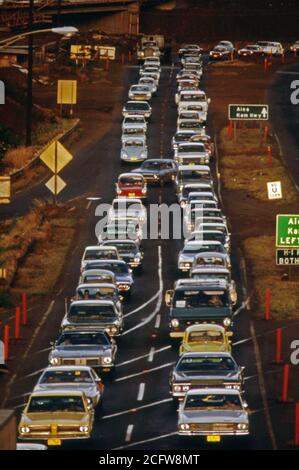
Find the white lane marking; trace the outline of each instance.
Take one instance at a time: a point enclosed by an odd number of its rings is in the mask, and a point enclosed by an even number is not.
[[[44,324],[47,319],[48,316],[51,312],[54,306],[56,300],[52,300],[50,303],[48,308],[41,319],[41,320],[38,325],[34,332],[28,345],[23,354],[23,360],[27,357],[33,345],[35,340],[38,335],[41,328]],[[10,395],[11,388],[14,381],[17,375],[16,372],[12,377],[6,389],[3,401],[2,400],[1,407],[5,408],[4,407],[7,400]]]
[[[233,313],[233,317],[236,317],[240,312],[246,308],[247,308],[247,307],[249,300],[250,299],[246,299],[246,301],[243,301],[240,307]]]
[[[172,366],[176,363],[174,362],[170,362],[156,367],[151,369],[146,369],[140,372],[134,373],[127,376],[121,377],[116,379],[114,382],[120,382],[142,375],[157,371],[158,370]]]
[[[146,325],[155,318],[161,307],[162,303],[163,284],[162,271],[162,254],[161,245],[159,245],[158,248],[158,265],[159,287],[159,295],[156,307],[154,311],[144,320],[128,330],[126,330],[123,334],[123,336],[133,332],[134,331]]]
[[[145,387],[145,383],[140,383],[137,397],[137,401],[142,401],[144,397]]]
[[[35,354],[37,354],[48,351],[52,349],[52,346],[45,348],[39,350],[34,353]]]
[[[172,398],[165,398],[167,399],[158,400],[160,401],[150,403],[136,408],[133,408],[119,412],[104,416],[101,418],[102,420],[116,417],[134,412],[138,412],[138,411],[156,406],[172,401]]]
[[[218,195],[218,197],[222,207],[223,205],[221,190],[221,176],[219,172],[219,155],[218,151],[217,138],[215,134],[214,141],[215,156],[216,168],[216,173],[218,185],[217,183]]]
[[[130,442],[131,440],[132,434],[134,427],[134,425],[133,424],[129,424],[127,428],[125,440],[125,442]]]
[[[159,329],[161,321],[161,316],[159,313],[156,318],[155,325],[155,329]]]
[[[123,362],[115,365],[117,366],[115,367],[121,367],[132,363],[137,361],[148,357],[149,355],[150,354],[146,354],[139,356]],[[155,351],[155,354],[166,351],[166,350],[171,349],[171,346],[169,345],[164,347],[163,347]]]
[[[23,407],[24,408],[25,407],[25,403],[24,403],[17,405],[12,408],[17,409]]]
[[[124,315],[124,319],[125,318],[135,313],[136,313],[144,308],[152,302],[159,296],[160,292],[158,290],[150,299],[135,309],[131,311]]]
[[[238,341],[234,343],[232,343],[232,346],[235,346],[246,343],[247,342],[252,341],[252,337],[251,337],[249,338],[248,338]]]
[[[299,75],[299,72],[293,71],[287,71],[279,70],[275,72],[278,74],[293,75]]]
[[[130,444],[114,448],[111,450],[119,450],[127,448],[132,447],[150,442],[151,442],[163,439],[169,437],[177,435],[177,432],[173,432],[171,433],[166,434],[159,436],[155,436],[155,437],[144,440],[131,443]]]
[[[155,351],[155,347],[151,347],[148,357],[148,362],[153,362]]]
[[[45,368],[41,368],[43,369],[40,369],[24,376],[23,375],[22,379],[31,377],[37,375],[41,373],[45,370]]]
[[[250,330],[253,341],[254,351],[256,358],[256,364],[258,375],[258,380],[263,404],[264,412],[268,429],[273,450],[277,450],[277,444],[272,422],[271,416],[269,410],[266,390],[264,378],[263,374],[263,370],[261,358],[260,351],[253,322],[250,322]]]

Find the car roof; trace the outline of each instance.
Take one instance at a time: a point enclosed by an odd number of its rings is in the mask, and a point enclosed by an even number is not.
[[[224,266],[204,265],[200,265],[202,266],[197,266],[191,269],[191,273],[200,273],[204,274],[205,273],[210,274],[219,273],[226,274],[230,274],[230,273],[229,269]]]
[[[36,392],[32,392],[30,396],[30,397],[35,396],[62,396],[66,395],[71,396],[84,396],[84,392],[77,390],[72,391],[69,389],[65,389],[67,390],[60,389],[59,391],[57,390],[53,390]]]
[[[210,167],[207,165],[191,165],[193,166],[187,165],[179,165],[178,170],[180,171],[189,170],[196,170],[209,171],[210,173]]]
[[[128,104],[144,104],[149,105],[149,103],[147,101],[143,100],[129,100],[125,103],[125,107]]]
[[[118,197],[113,199],[112,204],[114,204],[114,202],[134,202],[143,204],[140,198],[126,197]],[[141,176],[143,179],[143,175],[134,173],[128,173],[129,176]]]
[[[199,241],[193,240],[195,241],[190,241],[187,243],[186,243],[185,247],[187,247],[187,245],[195,246],[196,245],[208,245],[212,244],[217,245],[222,245],[221,242],[212,240],[213,241],[201,240],[203,241]]]
[[[204,352],[185,352],[180,356],[183,357],[220,357],[218,356],[224,357],[228,357],[232,358],[232,357],[231,353],[227,352],[214,352],[206,351]]]
[[[130,244],[136,246],[138,249],[138,247],[137,243],[133,240],[127,239],[117,239],[115,240],[106,240],[101,244],[110,245],[108,246],[113,246],[113,244],[122,244],[122,243],[126,244]]]
[[[186,394],[187,396],[198,395],[236,395],[241,396],[239,391],[234,389],[218,388],[202,388],[200,389],[193,389],[189,390]]]
[[[185,333],[190,333],[196,331],[206,331],[207,329],[211,330],[215,330],[221,332],[225,332],[225,328],[223,326],[212,323],[211,324],[207,323],[203,323],[205,324],[197,324],[188,326],[185,331],[187,332]]]
[[[44,373],[48,371],[65,371],[69,370],[74,371],[78,370],[83,371],[91,372],[91,368],[92,367],[79,365],[80,366],[72,365],[65,366],[67,365],[63,366],[49,366],[42,372]]]
[[[82,283],[77,286],[76,290],[86,288],[86,289],[91,288],[111,288],[116,289],[116,288],[115,284],[109,283],[92,283],[88,284],[86,283]]]
[[[70,306],[96,306],[103,306],[108,305],[113,306],[115,305],[113,301],[111,300],[76,300],[72,302],[71,302]]]
[[[105,247],[100,246],[102,245],[96,245],[92,246],[89,246],[85,247],[86,252],[88,250],[95,250],[104,249],[108,249]]]

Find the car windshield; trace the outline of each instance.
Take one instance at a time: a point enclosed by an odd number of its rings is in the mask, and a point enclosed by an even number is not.
[[[98,287],[79,288],[77,289],[77,293],[78,299],[82,300],[97,299],[101,300],[102,299],[111,299],[114,297],[115,293],[115,289],[112,287],[108,287],[96,286]]]
[[[180,154],[181,153],[200,153],[205,152],[205,148],[204,145],[180,145],[178,150]]]
[[[56,344],[59,346],[74,346],[78,345],[82,346],[93,345],[109,345],[109,341],[107,335],[103,332],[85,332],[83,333],[65,333],[60,336]]]
[[[129,243],[123,242],[119,243],[115,243],[115,247],[116,246],[118,251],[120,254],[127,253],[137,253],[138,250],[137,249],[136,245],[133,243],[127,242]]]
[[[57,396],[35,396],[31,398],[28,408],[28,413],[43,412],[85,412],[84,404],[81,396],[66,396],[61,395]]]
[[[100,283],[113,282],[112,275],[111,276],[102,274],[85,274],[84,276],[83,274],[83,279],[84,283],[93,283],[95,282]],[[85,266],[88,267],[88,266],[89,265]],[[92,268],[94,267],[93,265]]]
[[[175,291],[174,295],[173,304],[175,308],[181,308],[185,309],[192,308],[200,308],[205,307],[218,308],[229,307],[229,297],[227,291],[207,291],[192,289],[194,290],[181,289]]]
[[[142,85],[135,85],[131,87],[131,90],[135,92],[137,91],[138,92],[148,92],[149,89],[148,86]]]
[[[146,161],[148,162],[144,162],[141,166],[142,169],[147,169],[158,170],[162,169],[167,168],[165,162],[161,161]]]
[[[203,373],[207,371],[224,372],[226,373],[235,371],[236,365],[232,358],[228,356],[205,356],[183,356],[178,363],[176,370],[180,372],[192,372]]]
[[[206,100],[205,96],[200,94],[183,94],[181,97],[181,101],[195,101],[202,102]]]
[[[218,279],[222,280],[229,281],[229,275],[224,273],[213,273],[207,272],[209,273],[193,273],[192,276],[193,279],[206,280],[215,279],[219,280]]]
[[[111,271],[115,273],[116,274],[128,274],[129,270],[128,266],[125,262],[122,262],[118,263],[105,263],[101,264],[101,269],[103,269]]]
[[[87,370],[82,370],[62,370],[46,371],[43,375],[40,381],[40,384],[52,384],[73,383],[91,383],[93,382],[92,378],[90,374]]]
[[[133,141],[126,141],[124,145],[126,147],[143,147],[144,145],[143,141],[140,141],[137,140]]]
[[[204,232],[199,232],[195,234],[194,235],[194,239],[207,241],[211,240],[212,241],[218,241],[222,243],[224,243],[225,242],[223,233],[208,232],[202,231]]]
[[[222,257],[212,256],[207,256],[201,255],[203,256],[198,257],[196,261],[196,265],[198,266],[203,265],[207,265],[211,264],[220,266],[224,266],[225,262],[225,261]]]
[[[188,338],[188,342],[192,343],[203,342],[217,342],[222,343],[224,339],[223,335],[220,331],[210,330],[204,330],[202,331],[196,331],[189,333]]]
[[[224,252],[224,248],[221,244],[205,243],[206,244],[186,245],[186,246],[183,250],[183,254],[192,254],[206,252],[212,252],[210,251],[222,253]]]
[[[68,315],[68,319],[74,322],[78,321],[78,322],[82,321],[99,320],[105,318],[112,319],[116,317],[115,311],[111,305],[102,305],[98,306],[94,305],[95,306],[89,305],[80,306],[71,306]]]
[[[144,123],[144,121],[143,117],[139,117],[135,116],[137,117],[126,117],[124,122],[126,123],[124,124],[129,124],[134,123],[132,124],[139,123]]]
[[[197,121],[181,121],[179,125],[180,128],[183,129],[201,129],[202,125],[201,122]]]
[[[113,209],[117,211],[122,210],[132,209],[136,211],[140,211],[142,208],[142,204],[133,200],[131,201],[127,200],[123,199],[125,200],[119,200],[114,202],[113,205]],[[135,181],[139,182],[138,180]]]
[[[184,179],[188,180],[192,179],[196,180],[210,177],[210,173],[209,171],[199,170],[193,170],[189,169],[187,170],[179,171],[178,176],[179,181],[183,181]]]
[[[117,255],[115,251],[116,250],[111,250],[107,249],[103,250],[104,249],[95,249],[93,250],[87,250],[84,257],[84,260],[103,259],[103,258],[108,259],[117,259]]]
[[[139,103],[127,103],[125,107],[128,110],[148,110],[149,108],[149,104],[147,103],[143,103],[137,102]]]
[[[205,409],[212,410],[237,410],[242,410],[242,406],[239,395],[233,395],[227,394],[223,395],[218,394],[214,395],[209,394],[205,395],[201,394],[199,395],[193,395],[187,396],[186,401],[184,407],[185,410]]]
[[[195,133],[192,132],[188,133],[176,133],[175,137],[175,141],[179,142],[179,141],[183,142],[184,141],[189,141],[190,139],[194,134]]]
[[[143,183],[143,179],[137,176],[123,176],[119,178],[119,183],[124,186],[135,185],[142,185]]]

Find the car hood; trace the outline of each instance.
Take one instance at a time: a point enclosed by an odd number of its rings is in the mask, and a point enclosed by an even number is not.
[[[22,423],[28,425],[33,424],[37,424],[50,425],[54,423],[71,424],[78,424],[78,422],[83,423],[87,422],[89,417],[85,412],[38,412],[34,413],[28,413],[22,416]]]
[[[203,307],[199,306],[190,308],[174,307],[171,308],[170,313],[171,318],[186,319],[191,320],[189,319],[199,320],[204,318],[219,319],[232,316],[232,311],[231,307]]]
[[[207,380],[213,380],[217,381],[220,379],[226,381],[240,381],[240,373],[237,371],[223,372],[225,371],[216,371],[207,371],[199,373],[189,372],[183,372],[173,371],[173,377],[174,381],[186,381],[186,380],[198,383],[199,384]]]
[[[160,174],[160,170],[156,169],[136,169],[131,172],[133,173],[137,173],[145,175],[154,175],[154,174],[158,175]]]
[[[89,384],[80,383],[78,384],[60,384],[54,383],[52,384],[40,384],[35,387],[34,390],[36,392],[56,390],[59,391],[59,390],[80,391],[84,391],[84,393],[88,396],[95,393],[96,389],[95,385]]]
[[[120,274],[116,274],[116,278],[117,282],[122,282],[133,283],[133,281],[132,276],[127,274],[119,273]]]
[[[146,127],[146,124],[144,123],[134,123],[130,124],[128,123],[124,123],[123,126],[124,129],[142,129]]]
[[[195,257],[197,253],[195,251],[194,254],[180,254],[179,257],[179,262],[193,262],[194,258]]]
[[[224,344],[214,343],[210,342],[212,343],[201,343],[185,344],[183,346],[184,351],[189,352],[225,352],[226,350],[225,346]]]
[[[213,410],[206,411],[202,410],[196,410],[192,411],[188,411],[180,412],[179,417],[179,422],[190,423],[195,423],[193,422],[202,423],[238,423],[248,423],[248,416],[246,412],[242,410],[229,411]]]
[[[129,147],[122,149],[122,153],[126,153],[129,156],[134,156],[142,154],[140,153],[145,153],[146,151],[147,150],[142,147],[134,146],[130,146],[132,147]]]
[[[85,345],[83,346],[76,346],[60,347],[56,347],[52,352],[52,357],[61,357],[65,358],[72,357],[76,357],[80,358],[93,356],[96,355],[102,355],[111,352],[111,348],[109,345],[105,346],[106,345],[100,346],[89,346]]]

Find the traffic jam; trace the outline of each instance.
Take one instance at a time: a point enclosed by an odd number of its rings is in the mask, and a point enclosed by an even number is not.
[[[196,436],[208,443],[220,443],[223,438],[246,438],[249,434],[249,412],[244,391],[244,369],[234,359],[232,344],[233,330],[238,327],[233,314],[237,301],[237,287],[231,275],[231,246],[228,220],[220,204],[215,177],[215,151],[212,137],[208,134],[207,121],[210,101],[202,88],[204,69],[202,50],[197,44],[186,44],[178,50],[179,67],[172,69],[176,75],[177,91],[172,98],[177,110],[177,127],[171,142],[173,158],[151,158],[147,144],[147,133],[151,123],[152,104],[159,89],[160,76],[164,72],[159,57],[146,57],[140,65],[138,83],[131,84],[123,111],[120,159],[124,169],[116,181],[106,182],[115,186],[115,195],[106,218],[93,245],[86,246],[82,254],[81,267],[73,297],[66,301],[65,312],[57,337],[51,346],[48,361],[28,399],[19,422],[19,442],[24,446],[29,442],[58,448],[67,440],[87,440],[91,438],[98,411],[103,404],[115,377],[115,366],[122,358],[121,336],[126,329],[125,313],[134,295],[134,278],[139,275],[142,279],[144,251],[143,236],[148,216],[147,199],[153,187],[160,187],[163,203],[163,192],[166,185],[171,187],[181,211],[180,221],[183,234],[177,262],[177,278],[172,288],[163,293],[169,317],[168,343],[178,354],[170,375],[165,371],[165,382],[169,381],[169,393],[175,405],[172,413],[177,413],[177,427],[173,430],[188,449],[188,438]]]

